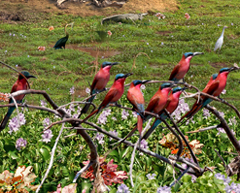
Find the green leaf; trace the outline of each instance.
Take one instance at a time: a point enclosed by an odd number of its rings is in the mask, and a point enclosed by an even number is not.
[[[13,158],[11,159],[15,159],[19,158],[15,153],[14,151],[9,151],[9,157]]]
[[[41,146],[40,151],[45,161],[49,159],[50,157],[50,152],[48,151],[49,150],[44,147],[42,147]]]

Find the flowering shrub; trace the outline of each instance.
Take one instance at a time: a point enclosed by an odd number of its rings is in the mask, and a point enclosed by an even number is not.
[[[18,192],[27,193],[31,190],[33,190],[33,191],[37,189],[38,185],[31,185],[32,182],[34,182],[37,176],[33,173],[32,172],[33,168],[32,166],[28,166],[27,168],[24,166],[20,166],[16,169],[15,173],[11,173],[7,170],[6,170],[0,174],[0,192],[4,192],[13,193]],[[28,188],[29,190],[29,191],[27,190]]]
[[[100,157],[99,160],[101,171],[101,175],[103,179],[105,184],[111,186],[114,182],[115,184],[122,183],[123,183],[123,180],[128,178],[127,176],[127,172],[123,171],[117,171],[117,169],[118,165],[114,164],[113,163],[113,159],[108,162],[108,163],[104,161],[106,159]],[[81,176],[81,177],[86,178],[90,178],[91,182],[95,178],[93,172],[94,171],[92,166],[91,166],[88,171],[84,172]],[[86,165],[90,162],[88,161],[84,161],[83,164]]]

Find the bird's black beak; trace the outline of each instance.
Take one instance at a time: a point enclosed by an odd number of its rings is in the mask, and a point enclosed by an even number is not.
[[[119,62],[114,62],[110,64],[112,65],[111,66],[119,64]]]
[[[229,67],[229,72],[236,70],[235,69],[235,67],[231,67],[230,69]]]
[[[205,53],[201,52],[195,52],[194,51],[193,56],[199,55],[203,55]]]
[[[182,90],[183,91],[189,88],[187,87],[183,87]]]
[[[26,78],[37,78],[35,76],[31,75],[30,75]]]
[[[133,75],[133,73],[128,73],[123,76],[126,78],[129,76]]]
[[[141,84],[144,84],[152,80],[145,80],[141,82],[143,83]]]

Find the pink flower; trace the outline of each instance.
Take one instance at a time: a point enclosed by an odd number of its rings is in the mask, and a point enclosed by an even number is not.
[[[110,30],[107,32],[110,37],[112,34],[112,32]]]
[[[186,19],[190,19],[190,15],[187,13],[185,13],[185,17]]]
[[[38,49],[40,51],[45,51],[45,46],[39,46]]]
[[[83,188],[82,193],[86,193],[86,189],[84,189]]]
[[[51,31],[55,29],[53,28],[55,27],[51,26],[48,28],[50,32]]]

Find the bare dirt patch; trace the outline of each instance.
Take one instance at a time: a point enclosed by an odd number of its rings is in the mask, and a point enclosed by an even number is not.
[[[70,14],[82,16],[91,16],[96,15],[100,16],[101,15],[106,16],[114,14],[127,13],[135,13],[151,11],[157,12],[172,11],[177,9],[177,4],[176,0],[128,0],[121,8],[115,7],[98,8],[92,5],[88,6],[89,0],[85,3],[66,1],[68,2],[63,3],[63,9],[60,9],[55,6],[56,1],[52,0],[1,0],[0,3],[1,8],[4,10],[4,17],[8,18],[15,20],[21,20],[21,14],[23,11],[27,11],[24,7],[28,7],[29,9],[28,11],[35,12],[55,13],[60,14]]]

